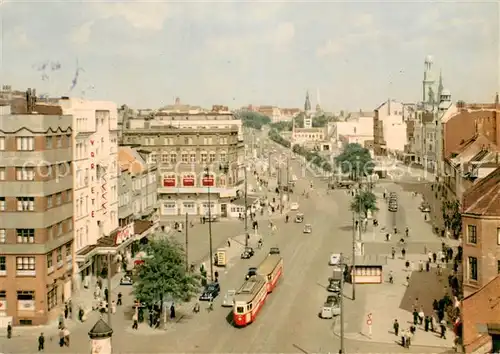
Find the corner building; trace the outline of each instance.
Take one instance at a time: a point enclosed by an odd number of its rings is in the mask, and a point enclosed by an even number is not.
[[[9,106],[0,106],[0,327],[6,326],[9,321],[14,325],[40,325],[57,318],[61,312],[64,302],[70,298],[72,290],[71,279],[73,264],[72,250],[73,234],[73,221],[72,122],[72,116],[63,114],[61,108],[54,106],[48,107],[38,106],[28,100],[25,114],[12,114]]]

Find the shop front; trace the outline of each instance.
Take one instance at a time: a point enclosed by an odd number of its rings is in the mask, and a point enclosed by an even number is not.
[[[350,281],[352,282],[353,278],[356,284],[383,284],[383,266],[387,264],[387,258],[377,255],[366,255],[364,256],[356,256],[356,263],[354,269],[351,265],[350,274],[351,278]]]

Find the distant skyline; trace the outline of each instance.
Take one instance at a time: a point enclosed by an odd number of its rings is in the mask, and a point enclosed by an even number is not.
[[[52,96],[83,96],[89,99],[109,100],[136,108],[156,108],[173,103],[177,96],[181,102],[210,108],[212,104],[222,104],[234,108],[249,104],[288,107],[302,107],[308,89],[314,109],[318,88],[321,95],[321,106],[328,111],[373,109],[388,97],[409,103],[421,100],[424,60],[427,55],[433,55],[436,79],[442,69],[445,88],[450,89],[453,101],[480,102],[493,102],[495,93],[500,90],[500,5],[496,1],[463,3],[451,2],[286,2],[269,1],[255,2],[232,1],[222,2],[160,2],[142,1],[76,2],[8,1],[0,5],[2,28],[2,56],[0,60],[0,84],[9,84],[16,89],[36,88],[38,93],[46,93]]]

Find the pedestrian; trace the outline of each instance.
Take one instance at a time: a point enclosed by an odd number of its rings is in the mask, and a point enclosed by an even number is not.
[[[437,254],[434,252],[432,255],[433,264],[434,263],[436,263],[437,259]]]
[[[149,317],[148,315],[149,320],[148,322],[150,327],[152,328],[154,323],[154,318],[152,308],[149,311]]]
[[[61,328],[59,332],[59,346],[62,347],[63,347],[65,343],[64,342],[64,330]]]
[[[227,241],[227,247],[230,248],[231,247],[231,243],[229,239]]]
[[[44,351],[44,347],[45,339],[43,331],[38,338],[38,351]]]
[[[440,326],[440,338],[445,339],[446,339],[446,326],[444,322],[444,321],[445,320],[441,321]]]
[[[390,234],[388,233],[386,233],[386,240],[388,243],[390,236]]]
[[[407,275],[406,280],[406,286],[409,287],[410,281],[410,275]]]
[[[429,331],[430,323],[430,316],[426,316],[424,322],[425,320],[424,324],[424,328],[425,332],[428,332]]]
[[[64,338],[64,342],[65,346],[69,347],[70,345],[70,333],[68,329],[66,328],[63,329]]]
[[[117,296],[117,306],[121,306],[122,304],[122,294],[120,291]]]
[[[395,258],[396,251],[394,247],[393,246],[391,251],[392,257],[392,259],[396,259]]]
[[[432,262],[433,258],[433,254],[430,250],[427,255],[428,255],[428,261],[431,262]]]
[[[392,284],[393,284],[394,280],[393,275],[393,273],[392,269],[389,273],[389,283]]]
[[[394,330],[395,336],[398,336],[399,332],[399,323],[397,319],[395,319],[393,324],[393,328]]]
[[[413,313],[413,324],[416,325],[418,324],[419,318],[419,314],[417,310],[415,309],[414,308],[412,315]]]
[[[78,313],[78,318],[80,322],[83,322],[84,320],[84,312],[83,308],[80,307]]]
[[[405,258],[406,252],[405,248],[402,248],[401,253],[404,260]]]
[[[422,260],[420,260],[419,263],[419,271],[422,272],[423,272],[424,268],[424,265]]]
[[[138,316],[137,311],[133,316],[133,324],[132,329],[138,330]]]
[[[429,272],[430,270],[430,261],[427,261],[426,264],[426,272]]]
[[[171,319],[175,319],[176,316],[174,303],[172,303],[170,309],[170,317]]]
[[[104,293],[104,297],[106,302],[108,302],[108,300],[109,292],[107,288],[105,288]]]
[[[9,322],[7,328],[7,337],[8,339],[12,338],[12,327],[11,322]]]
[[[72,310],[73,308],[71,299],[69,300],[68,301],[69,317],[70,318],[72,318]]]
[[[423,309],[424,308],[421,308],[419,314],[418,313],[419,319],[419,324],[422,325],[424,320],[425,316]]]
[[[64,312],[64,318],[67,319],[69,314],[69,310],[68,305],[69,304],[65,303]]]

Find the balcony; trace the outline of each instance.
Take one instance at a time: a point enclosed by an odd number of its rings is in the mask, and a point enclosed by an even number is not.
[[[17,270],[16,272],[16,276],[21,277],[36,277],[36,270]]]
[[[48,267],[47,270],[47,274],[50,274],[54,272],[54,267],[52,266],[50,267]]]
[[[7,271],[5,270],[1,270],[0,272],[0,276],[7,276]]]
[[[64,263],[62,260],[57,262],[57,267],[58,269],[63,267]]]

